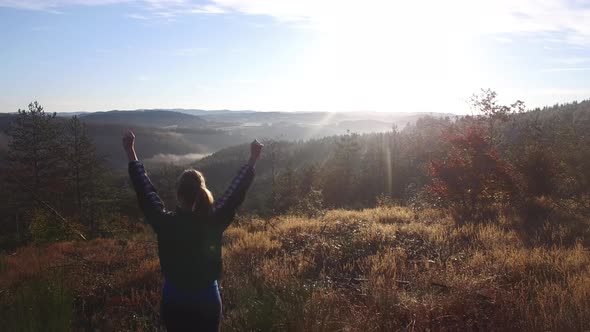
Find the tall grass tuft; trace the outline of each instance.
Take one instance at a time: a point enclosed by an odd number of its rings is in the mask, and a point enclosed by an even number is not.
[[[70,330],[74,316],[74,301],[72,292],[64,285],[64,279],[58,274],[51,276],[34,278],[25,282],[11,292],[12,299],[7,303],[3,303],[3,309],[0,315],[2,318],[2,330],[7,331],[66,331]]]

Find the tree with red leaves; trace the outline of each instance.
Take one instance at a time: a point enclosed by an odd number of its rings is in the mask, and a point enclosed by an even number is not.
[[[497,219],[499,208],[509,202],[514,192],[514,184],[511,166],[502,160],[487,138],[482,128],[478,126],[470,126],[465,133],[455,134],[445,134],[444,139],[450,143],[451,147],[449,154],[443,159],[432,160],[429,166],[429,174],[432,178],[432,182],[427,190],[444,206],[448,207],[458,223],[491,221]]]

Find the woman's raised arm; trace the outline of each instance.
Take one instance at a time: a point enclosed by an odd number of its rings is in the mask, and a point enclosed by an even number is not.
[[[233,219],[237,208],[243,201],[245,199],[245,195],[254,177],[254,169],[256,164],[260,157],[263,146],[259,141],[256,140],[251,143],[251,153],[247,164],[241,166],[237,174],[232,181],[229,187],[221,197],[215,201],[214,212],[216,215],[220,217],[223,228],[226,228]]]
[[[162,215],[166,214],[164,204],[158,195],[156,189],[147,175],[143,164],[138,159],[134,148],[135,136],[132,131],[128,131],[123,137],[123,146],[128,158],[129,163],[128,166],[129,175],[133,186],[138,198],[140,208],[144,214],[147,223],[151,224],[157,232],[160,220]]]

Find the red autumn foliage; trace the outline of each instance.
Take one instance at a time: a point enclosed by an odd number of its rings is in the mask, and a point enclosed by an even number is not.
[[[478,222],[494,220],[498,217],[497,209],[509,202],[514,192],[514,185],[512,167],[507,162],[503,161],[487,139],[482,129],[476,126],[468,127],[465,133],[453,134],[448,133],[442,138],[451,144],[450,152],[445,158],[432,160],[429,166],[429,173],[432,177],[432,181],[427,190],[444,206],[449,208],[458,222],[462,223],[470,221]]]

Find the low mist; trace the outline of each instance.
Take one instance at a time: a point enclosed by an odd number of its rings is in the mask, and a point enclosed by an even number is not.
[[[203,158],[209,154],[192,153],[184,154],[169,154],[159,153],[152,157],[145,160],[147,163],[160,164],[187,165]]]

